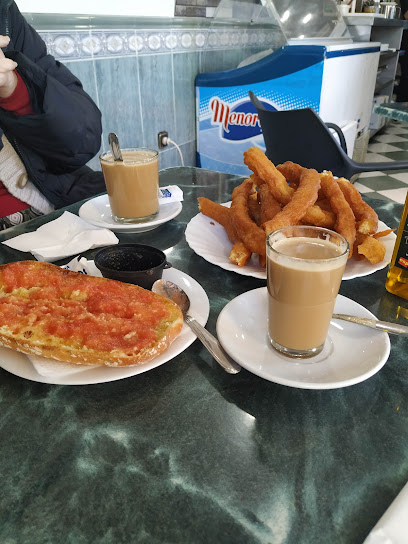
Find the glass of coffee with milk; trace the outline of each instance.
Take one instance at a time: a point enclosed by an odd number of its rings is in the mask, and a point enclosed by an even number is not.
[[[286,227],[271,233],[267,239],[267,277],[268,299],[268,335],[272,346],[282,354],[295,358],[309,358],[321,352],[327,335],[334,306],[349,253],[348,241],[338,233],[325,228],[298,225]]]
[[[155,149],[143,148],[123,148],[121,152],[121,160],[115,160],[111,152],[103,153],[100,157],[100,161],[107,191],[113,219],[121,224],[146,222],[154,218],[159,209],[159,180],[158,153]]]

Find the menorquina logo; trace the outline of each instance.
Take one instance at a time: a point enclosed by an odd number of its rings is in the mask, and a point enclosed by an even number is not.
[[[216,125],[220,125],[221,129],[221,135],[222,139],[239,141],[251,138],[261,134],[261,129],[258,116],[256,109],[250,100],[245,100],[232,105],[223,101],[217,97],[212,97],[209,104],[209,107],[212,114],[211,124]],[[261,102],[270,110],[276,111],[276,108],[270,104],[263,101]]]

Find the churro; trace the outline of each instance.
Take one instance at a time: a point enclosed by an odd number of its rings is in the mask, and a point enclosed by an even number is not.
[[[248,198],[254,192],[253,180],[247,179],[239,186],[234,189],[232,194],[231,213],[232,221],[238,235],[245,245],[248,248],[254,253],[261,255],[266,255],[265,233],[261,227],[260,227],[250,218],[248,206]]]
[[[251,258],[252,251],[240,240],[232,221],[231,209],[227,207],[212,201],[204,197],[199,197],[198,199],[200,212],[209,217],[210,217],[223,226],[229,239],[233,244],[229,257],[230,261],[240,266],[245,266]]]
[[[354,213],[351,208],[339,186],[333,176],[331,172],[323,172],[320,176],[322,191],[328,200],[332,209],[336,215],[336,221],[334,227],[335,231],[342,235],[348,241],[350,250],[349,253],[349,259],[352,255],[353,247],[356,237],[356,225]]]
[[[363,234],[372,234],[376,232],[378,227],[378,216],[374,210],[369,205],[363,201],[362,196],[352,183],[344,178],[339,178],[337,181],[345,197],[353,211],[357,222],[357,231]]]
[[[308,207],[316,201],[320,184],[320,178],[318,172],[313,169],[303,169],[300,175],[299,184],[290,202],[271,220],[262,225],[267,235],[274,231],[287,226],[292,226],[298,224],[302,219],[305,214]]]

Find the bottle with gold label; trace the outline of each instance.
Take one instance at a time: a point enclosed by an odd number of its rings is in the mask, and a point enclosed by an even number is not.
[[[385,285],[386,288],[389,292],[408,300],[408,192],[405,202],[391,261],[389,268]]]

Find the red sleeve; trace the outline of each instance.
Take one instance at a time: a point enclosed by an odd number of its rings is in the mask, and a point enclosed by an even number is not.
[[[18,212],[28,208],[29,205],[18,199],[9,193],[8,191],[0,180],[0,217],[7,216]]]
[[[17,80],[17,85],[14,91],[9,97],[5,98],[0,98],[0,107],[13,113],[18,116],[33,114],[34,112],[31,105],[28,91],[26,86],[20,74],[16,70]]]

